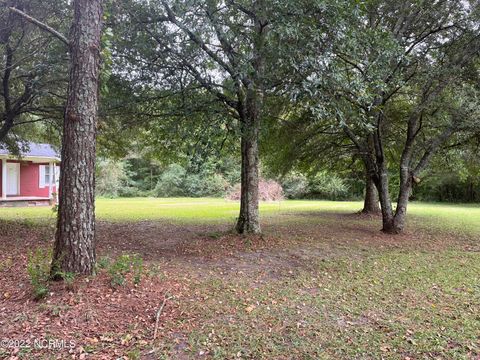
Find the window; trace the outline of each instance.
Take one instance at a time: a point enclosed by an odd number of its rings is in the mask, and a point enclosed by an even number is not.
[[[49,186],[50,182],[50,166],[48,165],[40,165],[39,168],[40,171],[39,187],[42,188]]]

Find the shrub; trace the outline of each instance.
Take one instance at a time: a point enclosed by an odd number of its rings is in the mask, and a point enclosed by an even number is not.
[[[278,201],[284,199],[282,186],[277,182],[273,180],[261,180],[259,183],[259,196],[260,200],[265,201]]]
[[[28,253],[27,270],[33,290],[34,297],[37,301],[42,298],[48,294],[49,286],[50,268],[52,256],[51,250],[37,248],[36,250]]]
[[[109,257],[107,256],[103,256],[99,258],[96,264],[96,266],[100,269],[105,269],[109,267],[111,261]]]
[[[281,186],[277,181],[271,180],[260,179],[259,184],[259,200],[264,201],[278,201],[283,199],[283,190]],[[241,188],[240,184],[236,184],[229,192],[227,195],[227,199],[232,200],[240,200],[241,192]]]
[[[143,273],[143,260],[140,256],[136,254],[132,255],[125,254],[117,258],[115,262],[112,263],[108,269],[108,272],[110,276],[112,286],[123,286],[126,282],[126,278],[127,274],[132,273],[133,277],[133,284],[139,284]]]
[[[176,164],[171,164],[167,169],[160,177],[154,191],[155,195],[159,197],[170,197],[181,196],[185,195],[184,190],[184,183],[186,174],[186,170],[180,165]]]
[[[349,187],[344,180],[336,175],[332,175],[325,172],[321,172],[316,175],[310,179],[309,186],[309,193],[315,197],[319,197],[324,199],[335,200],[339,200],[347,198],[349,195]]]
[[[125,187],[127,180],[127,175],[125,171],[123,162],[111,160],[100,160],[97,162],[96,173],[96,193],[101,196],[110,197],[118,197],[122,191],[123,187]]]
[[[285,177],[282,181],[282,185],[284,192],[286,198],[293,199],[303,198],[307,196],[309,190],[308,187],[308,181],[306,177],[302,175],[290,175]]]
[[[213,174],[202,173],[198,174],[187,175],[184,184],[184,193],[190,196],[196,197],[209,196],[220,196],[224,195],[228,184],[222,176],[218,174]]]
[[[144,197],[151,196],[152,192],[139,189],[139,188],[132,186],[126,186],[119,189],[118,195],[121,197],[125,197],[129,198],[134,197]]]
[[[154,192],[155,196],[162,197],[189,196],[193,197],[212,196],[220,196],[224,195],[228,184],[222,176],[213,172],[208,168],[198,173],[187,174],[186,169],[177,164],[172,164],[167,169],[160,177]]]

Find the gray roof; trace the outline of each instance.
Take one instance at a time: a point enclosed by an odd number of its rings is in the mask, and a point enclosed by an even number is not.
[[[36,157],[55,158],[59,159],[60,157],[56,150],[49,144],[39,144],[28,141],[25,151],[21,151],[21,157]],[[9,149],[1,148],[0,146],[0,155],[10,155]],[[21,145],[21,150],[23,147]]]

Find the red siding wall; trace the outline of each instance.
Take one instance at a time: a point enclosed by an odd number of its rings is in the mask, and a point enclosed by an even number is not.
[[[20,196],[35,196],[48,197],[48,193],[49,191],[48,187],[44,188],[39,188],[39,164],[35,164],[28,162],[20,164]]]
[[[41,188],[39,186],[39,165],[48,165],[48,163],[42,164],[35,163],[24,161],[7,160],[8,162],[12,162],[16,163],[20,162],[20,196],[29,196],[44,197],[48,197],[49,193],[49,187]],[[0,180],[0,195],[2,190],[2,183]],[[3,176],[1,166],[0,167],[0,176]],[[55,192],[55,184],[53,187],[53,192]]]

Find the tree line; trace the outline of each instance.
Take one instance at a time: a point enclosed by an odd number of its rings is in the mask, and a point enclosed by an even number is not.
[[[1,16],[5,25],[0,31],[2,58],[2,113],[0,141],[12,148],[39,121],[50,129],[62,127],[62,169],[59,210],[53,270],[91,273],[95,262],[94,213],[96,134],[102,151],[120,156],[133,147],[152,153],[153,157],[175,159],[182,155],[193,156],[199,151],[238,155],[240,179],[240,210],[235,230],[240,234],[260,234],[259,187],[261,161],[278,175],[293,170],[312,172],[327,168],[340,171],[355,168],[366,183],[365,211],[381,211],[383,232],[400,233],[404,230],[409,199],[430,166],[442,167],[448,156],[454,159],[476,158],[480,135],[479,102],[480,4],[472,0],[401,1],[385,0],[312,0],[290,1],[262,0],[159,0],[155,1],[119,0],[33,1],[3,0]],[[392,178],[398,183],[392,194]],[[473,164],[472,175],[479,168]]]

